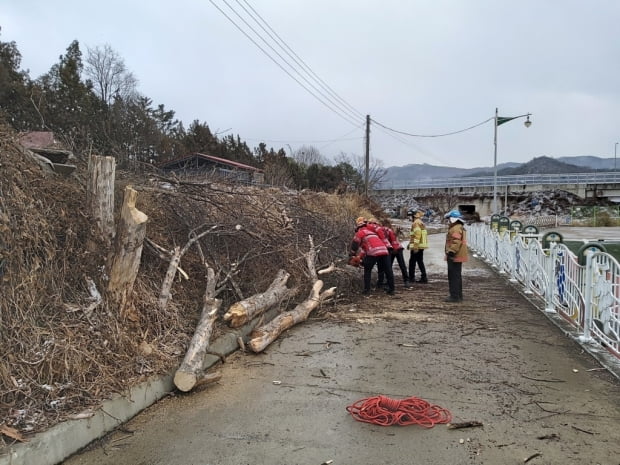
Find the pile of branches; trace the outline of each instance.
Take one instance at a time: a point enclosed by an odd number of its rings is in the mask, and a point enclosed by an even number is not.
[[[118,206],[126,184],[138,190],[137,208],[148,216],[146,239],[132,298],[132,312],[122,315],[94,297],[105,287],[108,246],[92,240],[94,223],[86,207],[86,163],[78,161],[78,171],[69,177],[45,172],[17,142],[16,134],[0,126],[0,233],[0,402],[0,427],[9,427],[22,434],[38,432],[90,408],[95,408],[114,393],[123,392],[152,375],[170,372],[182,359],[199,318],[206,277],[206,262],[216,273],[216,286],[222,314],[233,303],[267,288],[280,268],[291,274],[289,284],[300,287],[302,296],[311,288],[304,256],[311,236],[317,249],[317,269],[335,262],[345,267],[354,218],[364,211],[365,203],[356,196],[340,196],[311,192],[294,192],[270,188],[244,187],[215,180],[179,178],[154,171],[140,178],[118,172],[115,189]],[[183,246],[194,241],[182,257],[165,311],[159,308],[158,300],[172,249]],[[340,298],[358,285],[356,273],[342,271],[325,276],[326,287],[337,287]],[[224,329],[221,317],[214,328],[213,338]],[[281,302],[282,311],[295,303]],[[7,437],[0,435],[0,446],[6,445]]]

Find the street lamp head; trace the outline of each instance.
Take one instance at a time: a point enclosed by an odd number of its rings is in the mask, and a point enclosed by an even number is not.
[[[532,122],[530,120],[530,115],[528,114],[525,122],[524,123],[525,127],[528,128],[531,126]]]

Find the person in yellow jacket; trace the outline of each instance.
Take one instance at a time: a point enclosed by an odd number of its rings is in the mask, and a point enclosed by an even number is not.
[[[449,228],[446,236],[445,251],[448,269],[449,297],[444,300],[447,302],[459,302],[463,300],[462,281],[462,263],[468,260],[466,233],[464,226],[464,221],[459,210],[452,210],[443,217],[449,220]]]
[[[428,279],[424,262],[424,250],[428,247],[427,234],[426,228],[422,220],[424,214],[420,211],[416,211],[413,222],[411,227],[409,249],[410,250],[409,269],[409,279],[411,283],[415,282],[422,283],[428,283]],[[420,279],[415,281],[416,264],[420,271]]]

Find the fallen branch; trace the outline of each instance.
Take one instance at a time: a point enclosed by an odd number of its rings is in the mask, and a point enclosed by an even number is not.
[[[145,242],[146,246],[147,244],[147,249],[150,250],[161,259],[165,261],[169,261],[173,254],[168,250],[160,246],[151,240],[146,237]],[[177,266],[177,270],[181,275],[181,276],[187,280],[190,279],[188,275],[184,270]]]
[[[322,269],[318,271],[318,275],[323,275],[332,272],[337,269],[335,264],[333,263],[331,263],[329,267]]]
[[[307,299],[296,306],[293,310],[280,314],[268,323],[254,330],[251,334],[248,346],[253,352],[257,353],[263,350],[281,334],[287,329],[307,319],[312,311],[326,298],[334,295],[336,290],[335,286],[320,294],[320,292],[324,284],[322,280],[317,280],[314,284],[312,289]]]
[[[246,299],[232,304],[224,316],[224,320],[229,322],[229,324],[233,329],[243,325],[248,321],[259,315],[291,295],[294,291],[285,287],[290,274],[284,270],[279,270],[275,278],[269,287],[265,292],[253,295]]]
[[[215,282],[213,269],[209,268],[207,285],[204,297],[204,302],[200,320],[183,361],[179,368],[176,372],[174,378],[174,383],[177,388],[184,392],[189,391],[196,386],[201,375],[203,360],[206,353],[213,328],[214,323],[217,317],[217,313],[221,305],[221,300],[213,297],[215,290]]]
[[[175,247],[161,288],[159,299],[159,309],[164,310],[171,297],[171,287],[182,257],[195,242],[218,227],[219,226],[215,225],[198,235],[191,237],[183,248]]]
[[[334,296],[336,289],[337,288],[333,287],[321,293],[324,282],[318,278],[315,266],[316,256],[317,251],[314,245],[312,236],[309,236],[310,250],[305,256],[309,275],[313,282],[312,288],[308,297],[292,310],[279,315],[266,324],[256,328],[250,335],[248,346],[253,352],[261,352],[283,332],[294,325],[307,320],[311,312],[323,302],[328,299]]]

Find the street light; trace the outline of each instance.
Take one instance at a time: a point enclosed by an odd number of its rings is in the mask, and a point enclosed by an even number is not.
[[[614,148],[614,173],[616,170],[616,163],[617,151],[617,147],[619,143],[620,142],[616,142]]]
[[[531,113],[529,113],[512,117],[498,117],[498,107],[495,111],[494,126],[494,176],[493,199],[493,214],[497,214],[497,127],[500,125],[517,118],[526,117],[524,124],[526,128],[530,127],[532,123],[530,120]]]

